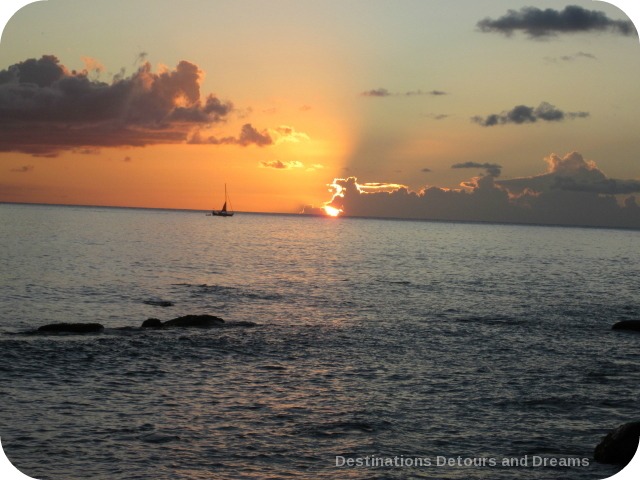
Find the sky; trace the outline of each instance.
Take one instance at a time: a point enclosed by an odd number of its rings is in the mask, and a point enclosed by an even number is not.
[[[621,8],[601,1],[437,0],[183,0],[48,0],[28,4],[10,18],[0,38],[0,201],[193,209],[220,209],[226,183],[236,211],[333,214],[361,216],[640,227],[640,87],[640,44],[634,24]]]

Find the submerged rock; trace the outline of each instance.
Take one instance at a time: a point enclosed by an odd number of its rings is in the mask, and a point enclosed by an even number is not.
[[[162,300],[146,300],[142,303],[149,305],[163,307],[169,307],[174,306],[174,303],[170,301]]]
[[[157,433],[154,432],[140,436],[140,440],[147,443],[152,443],[157,444],[166,443],[174,441],[180,440],[180,437],[176,435]]]
[[[186,327],[207,328],[225,323],[223,319],[215,316],[204,314],[206,315],[188,315],[176,318],[166,321],[161,325],[164,327]]]
[[[57,333],[92,333],[104,330],[104,326],[98,323],[56,323],[42,326],[37,329],[38,332]]]
[[[636,421],[621,425],[607,434],[601,441],[596,448],[594,454],[594,458],[597,462],[611,464],[626,466],[634,456],[638,448],[640,433],[640,421]]]
[[[613,331],[614,330],[623,330],[640,331],[640,320],[624,320],[626,321],[622,321],[618,322],[612,326]]]

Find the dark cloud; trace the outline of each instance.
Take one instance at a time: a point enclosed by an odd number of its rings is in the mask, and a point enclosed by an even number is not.
[[[212,95],[201,97],[200,86],[203,73],[194,63],[182,61],[172,70],[154,73],[149,63],[144,63],[132,76],[116,75],[111,83],[89,79],[87,71],[69,71],[55,56],[46,55],[38,59],[31,59],[15,64],[0,72],[0,151],[15,151],[40,155],[54,155],[61,150],[85,147],[130,146],[183,142],[193,127],[219,123],[224,121],[233,108],[231,102],[224,102]]]
[[[377,88],[379,89],[374,89],[367,91],[361,93],[361,96],[372,97],[385,97],[393,95],[386,89],[384,88]]]
[[[487,18],[478,22],[477,27],[484,32],[497,32],[510,36],[516,31],[521,31],[525,33],[531,38],[539,38],[555,36],[562,33],[601,32],[607,31],[625,36],[638,35],[631,21],[617,20],[610,19],[605,13],[598,11],[585,9],[579,6],[568,6],[562,11],[550,9],[543,10],[533,7],[525,7],[518,11],[510,10],[503,16],[495,20]]]
[[[333,199],[326,205],[342,211],[344,216],[403,218],[435,220],[492,222],[610,227],[640,228],[640,209],[634,196],[630,196],[619,204],[614,194],[640,192],[640,181],[608,179],[592,162],[585,161],[580,154],[574,152],[561,158],[554,154],[547,159],[549,170],[546,174],[525,179],[498,181],[491,174],[473,178],[464,184],[466,189],[447,189],[436,187],[427,187],[417,193],[403,186],[390,190],[367,189],[358,183],[355,177],[336,179],[332,185],[334,192]]]
[[[565,112],[546,102],[542,102],[538,107],[531,107],[523,105],[519,105],[508,111],[504,111],[499,114],[490,114],[485,117],[479,116],[475,116],[471,118],[472,121],[486,127],[508,124],[517,124],[534,123],[540,120],[552,122],[558,122],[566,119],[585,118],[589,116],[589,112]]]
[[[253,145],[261,146],[265,146],[273,144],[273,140],[267,131],[260,132],[254,127],[250,124],[245,124],[242,128],[239,136],[236,141],[232,142],[242,146]]]
[[[499,177],[501,174],[502,165],[487,163],[467,162],[462,163],[458,163],[451,166],[451,168],[455,169],[459,169],[478,168],[486,170],[487,175],[495,177]]]
[[[417,90],[415,91],[409,91],[404,93],[405,96],[426,96],[424,95],[438,96],[447,95],[447,92],[437,90],[427,91]]]
[[[362,92],[360,95],[367,97],[387,97],[410,96],[438,96],[447,95],[447,92],[436,90],[427,91],[419,90],[408,91],[403,93],[394,93],[385,88],[379,88]]]

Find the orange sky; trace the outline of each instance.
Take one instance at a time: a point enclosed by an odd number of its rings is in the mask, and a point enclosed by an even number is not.
[[[638,125],[640,62],[638,37],[621,30],[628,20],[623,12],[604,2],[554,2],[558,16],[567,4],[602,12],[606,29],[594,24],[593,31],[531,33],[521,27],[510,33],[480,27],[483,19],[507,18],[509,8],[546,7],[548,3],[492,0],[466,3],[466,8],[452,8],[450,2],[405,0],[399,4],[383,0],[310,2],[245,0],[200,2],[93,0],[79,4],[70,0],[52,0],[30,4],[15,15],[5,29],[0,46],[0,87],[15,93],[17,70],[58,68],[63,82],[41,85],[41,95],[57,99],[28,108],[15,102],[0,106],[17,120],[0,129],[0,201],[202,209],[219,208],[227,182],[234,207],[239,211],[298,212],[306,205],[320,206],[332,199],[328,189],[334,178],[358,177],[360,183],[377,182],[405,185],[416,192],[428,186],[455,189],[484,170],[451,168],[457,164],[499,164],[503,180],[544,174],[544,157],[578,151],[612,179],[640,180]],[[518,122],[509,120],[521,105],[536,113],[546,103],[558,118],[535,113]],[[502,119],[494,126],[481,123],[493,115]]]

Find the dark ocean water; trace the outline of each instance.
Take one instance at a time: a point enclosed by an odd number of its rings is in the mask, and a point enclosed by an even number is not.
[[[468,479],[600,479],[615,474],[617,468],[593,462],[593,448],[611,428],[640,417],[640,335],[610,330],[615,321],[640,318],[640,231],[325,218],[278,215],[239,214],[229,219],[207,217],[199,212],[13,205],[0,205],[0,434],[7,457],[23,472],[38,479],[222,479],[323,478],[392,479],[415,478]],[[211,329],[137,330],[143,320],[205,313],[225,318],[226,325]],[[82,335],[31,335],[24,332],[54,322],[100,322],[107,328],[102,333]],[[533,465],[551,459],[579,462],[579,466],[555,467]],[[502,459],[525,459],[528,466],[500,467]],[[336,466],[347,461],[365,464],[359,467]],[[174,303],[169,308],[154,305],[162,300]],[[365,466],[389,461],[395,466]]]

